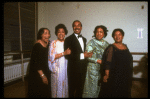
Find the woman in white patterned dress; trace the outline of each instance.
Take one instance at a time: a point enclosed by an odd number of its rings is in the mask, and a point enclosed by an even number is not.
[[[57,36],[57,40],[54,40],[50,42],[49,49],[49,54],[48,58],[49,58],[48,62],[49,64],[49,68],[51,71],[52,72],[51,77],[51,86],[52,98],[67,98],[68,96],[68,84],[67,69],[67,65],[68,61],[65,59],[64,55],[68,55],[72,52],[71,51],[68,47],[68,49],[64,51],[64,38],[65,36],[68,32],[64,24],[58,24],[55,28],[55,35]]]

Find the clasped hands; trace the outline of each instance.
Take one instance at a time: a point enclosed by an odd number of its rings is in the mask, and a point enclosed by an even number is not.
[[[69,48],[67,49],[62,53],[57,54],[55,55],[55,59],[57,59],[65,55],[67,55],[71,54],[71,50]]]
[[[71,50],[69,48],[64,51],[64,55],[68,55],[71,54]]]
[[[94,52],[89,52],[85,51],[84,54],[84,56],[85,58],[92,57],[93,53]],[[64,51],[64,55],[68,55],[71,54],[71,50],[69,48]]]
[[[94,52],[89,52],[85,51],[84,54],[84,56],[85,58],[92,57],[93,53]]]
[[[85,58],[92,57],[93,53],[94,52],[89,52],[85,51],[84,54],[84,56]],[[102,62],[102,60],[97,60],[97,63],[101,64]]]

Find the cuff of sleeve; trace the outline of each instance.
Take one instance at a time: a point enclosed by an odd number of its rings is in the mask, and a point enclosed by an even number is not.
[[[97,63],[98,58],[97,60],[96,58],[95,63]]]
[[[80,55],[80,59],[84,59],[84,54],[82,52]]]

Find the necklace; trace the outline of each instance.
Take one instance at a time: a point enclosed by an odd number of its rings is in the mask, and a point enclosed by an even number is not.
[[[120,44],[115,43],[117,44],[115,45],[122,46],[124,45],[122,43]]]

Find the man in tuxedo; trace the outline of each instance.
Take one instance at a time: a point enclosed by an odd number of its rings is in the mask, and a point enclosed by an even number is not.
[[[68,49],[68,47],[71,51],[71,54],[66,56],[65,56],[68,60],[68,76],[69,92],[69,97],[77,97],[81,98],[82,96],[84,85],[84,83],[86,75],[87,66],[87,62],[86,58],[89,57],[91,57],[93,53],[91,52],[87,53],[85,50],[86,46],[86,40],[87,42],[86,38],[84,38],[81,34],[82,27],[82,23],[78,20],[75,20],[72,25],[74,33],[66,38],[64,42],[64,50]]]

